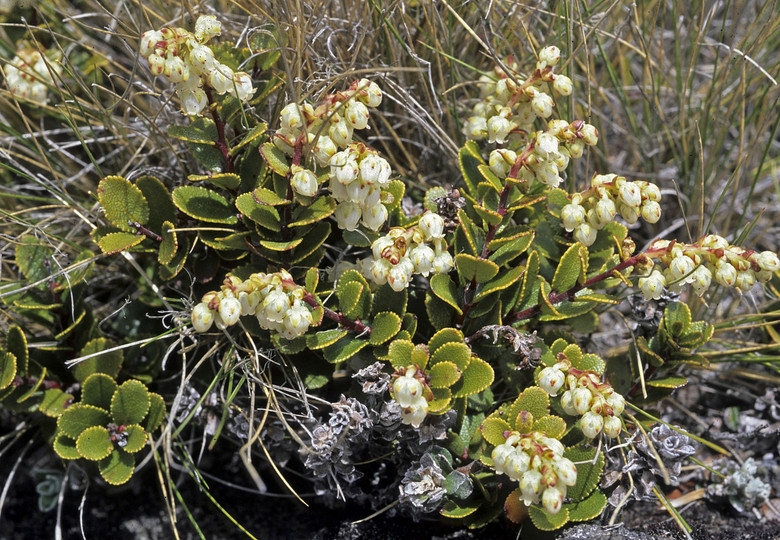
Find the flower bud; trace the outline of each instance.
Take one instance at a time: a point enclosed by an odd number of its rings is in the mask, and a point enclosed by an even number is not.
[[[551,367],[546,367],[539,372],[539,379],[537,384],[551,396],[556,396],[559,390],[562,388],[565,381],[565,376],[562,371]]]
[[[525,505],[529,506],[539,500],[539,495],[541,488],[542,473],[535,469],[530,469],[524,473],[520,481],[519,485]]]
[[[658,202],[648,200],[644,202],[641,208],[641,214],[644,220],[649,223],[654,223],[658,222],[661,216],[661,208]]]
[[[286,293],[279,289],[277,289],[270,292],[263,302],[263,312],[268,321],[283,323],[284,316],[290,307],[290,300]]]
[[[234,74],[235,94],[239,101],[244,102],[248,100],[254,93],[254,87],[250,74],[243,72],[238,72]]]
[[[359,92],[356,97],[366,105],[372,108],[378,107],[381,103],[382,99],[382,93],[378,84],[369,80],[364,78],[358,82],[358,86],[362,88]]]
[[[531,459],[525,452],[518,448],[516,448],[507,456],[505,467],[505,473],[514,480],[519,481],[522,477],[524,473],[528,470]]]
[[[618,212],[628,224],[633,224],[637,222],[639,217],[639,209],[636,207],[630,206],[620,201],[617,205]]]
[[[777,272],[780,268],[780,260],[776,254],[770,251],[764,251],[757,255],[757,263],[761,269],[771,272]]]
[[[299,104],[295,103],[290,103],[282,109],[280,116],[280,122],[282,129],[292,130],[302,128],[304,125],[305,121]]]
[[[208,331],[214,321],[215,312],[209,309],[207,304],[203,303],[199,303],[193,308],[191,316],[191,321],[194,329],[198,332],[204,332]]]
[[[558,154],[559,143],[557,138],[552,134],[545,132],[539,132],[536,139],[534,148],[537,154],[543,158],[547,158],[552,154]]]
[[[639,279],[638,284],[639,287],[644,296],[645,300],[654,299],[660,299],[666,285],[666,281],[662,273],[655,269],[648,277]]]
[[[597,235],[598,230],[587,223],[582,223],[575,229],[574,234],[574,238],[581,243],[586,246],[591,246],[595,242]]]
[[[587,438],[592,439],[596,437],[602,430],[604,425],[604,418],[600,415],[590,411],[587,411],[582,417],[580,426],[583,433]]]
[[[435,254],[432,248],[424,244],[420,244],[411,249],[409,253],[409,258],[414,266],[414,271],[427,277],[433,268],[433,262],[435,258]]]
[[[292,189],[297,193],[304,196],[312,197],[317,193],[318,187],[317,176],[311,171],[298,166],[294,165],[291,168],[294,172],[290,180]]]
[[[353,127],[344,120],[337,122],[330,126],[328,135],[339,147],[347,147],[352,141]]]
[[[202,88],[197,87],[193,89],[183,88],[181,94],[181,103],[182,109],[187,115],[194,116],[199,114],[208,104],[207,96]]]
[[[578,159],[582,157],[584,153],[584,144],[582,140],[573,140],[566,145],[569,151],[570,157],[573,159]]]
[[[637,208],[639,208],[642,202],[641,192],[638,186],[632,182],[625,182],[620,186],[618,196],[621,201],[626,205]]]
[[[563,180],[559,173],[557,167],[553,162],[545,161],[532,167],[534,173],[537,180],[551,187],[557,187]]]
[[[622,429],[622,424],[620,418],[615,416],[609,416],[604,419],[603,424],[603,430],[606,436],[612,439],[617,438],[620,433]]]
[[[190,52],[189,59],[192,70],[199,76],[206,75],[213,69],[214,63],[214,55],[211,49],[207,46],[198,44],[199,45],[194,45]]]
[[[370,275],[373,281],[379,285],[387,284],[387,277],[393,265],[385,259],[379,259],[372,262],[370,270]]]
[[[209,80],[209,85],[220,95],[224,94],[233,89],[233,73],[231,69],[215,60],[213,69],[210,73]]]
[[[559,48],[555,46],[548,46],[539,51],[539,62],[545,65],[545,67],[549,66],[553,66],[557,64],[561,57],[561,52]]]
[[[163,74],[165,70],[165,59],[155,53],[151,53],[148,58],[148,63],[150,70],[154,76],[159,76]]]
[[[574,407],[572,399],[572,393],[570,390],[566,390],[561,396],[560,404],[563,410],[568,414],[574,416],[578,413]]]
[[[405,289],[408,285],[412,275],[403,267],[400,265],[393,266],[389,271],[387,275],[387,282],[395,292],[399,292]]]
[[[485,117],[481,116],[473,116],[468,118],[468,119],[464,125],[463,130],[464,134],[469,138],[473,140],[482,140],[488,135],[487,121]]]
[[[427,414],[428,404],[424,397],[420,397],[413,406],[402,410],[401,417],[402,423],[409,425],[417,429],[423,422]]]
[[[163,74],[167,78],[169,82],[173,83],[186,82],[189,77],[189,68],[179,56],[169,56],[165,61],[165,65]]]
[[[496,149],[491,152],[489,156],[489,165],[494,174],[500,178],[505,178],[511,170],[517,157],[516,153],[514,151],[506,149]]]
[[[494,116],[487,120],[487,128],[488,142],[504,143],[506,140],[511,129],[510,121],[500,116]]]
[[[599,200],[595,207],[595,214],[601,226],[602,227],[613,220],[617,213],[616,205],[612,199],[608,197],[604,197]]]
[[[362,214],[362,221],[365,226],[371,230],[378,231],[385,223],[388,217],[388,213],[386,207],[381,202],[369,208],[364,212]]]
[[[585,124],[580,131],[580,133],[582,136],[582,142],[589,146],[595,146],[598,141],[598,131],[595,126],[589,124]]]
[[[356,100],[352,100],[347,103],[346,107],[345,118],[348,124],[354,129],[363,129],[367,127],[369,114],[368,110],[365,104]]]
[[[553,467],[560,481],[566,486],[573,486],[576,484],[577,474],[577,469],[573,462],[567,458],[561,457],[553,461]]]
[[[339,183],[346,185],[351,183],[357,179],[360,171],[358,164],[354,157],[347,150],[335,153],[329,163],[331,176],[335,178]]]
[[[162,33],[156,30],[151,30],[142,34],[139,47],[139,53],[142,57],[147,58],[154,52],[157,43],[163,39]]]
[[[285,327],[291,335],[296,337],[304,334],[313,322],[313,318],[307,306],[302,301],[295,301],[294,305],[285,313],[284,322]]]
[[[737,280],[737,272],[733,265],[726,261],[721,260],[718,263],[715,275],[715,279],[720,285],[727,286],[734,286]]]
[[[590,389],[582,387],[578,387],[572,391],[572,405],[576,412],[581,415],[589,411],[592,403],[593,396]]]
[[[219,314],[223,322],[228,326],[230,326],[238,322],[241,312],[241,305],[238,299],[234,297],[226,297],[221,300],[219,306]]]
[[[693,272],[691,284],[698,296],[702,296],[710,285],[712,280],[712,273],[706,266],[701,265]]]
[[[547,487],[543,493],[542,498],[542,503],[546,511],[552,514],[557,514],[560,510],[562,506],[564,498],[564,492],[558,487]]]
[[[643,196],[646,200],[656,202],[660,202],[661,198],[661,193],[659,188],[654,184],[648,182],[647,184],[643,186],[642,191]]]
[[[355,230],[361,218],[362,213],[359,205],[352,202],[340,202],[337,207],[333,215],[337,222],[338,227],[345,230]]]
[[[736,281],[734,285],[743,292],[748,292],[755,285],[756,281],[754,272],[749,269],[741,272],[738,272]]]
[[[681,255],[674,258],[670,263],[669,267],[673,280],[676,281],[683,279],[687,283],[693,280],[692,273],[694,269],[695,265],[694,261],[690,258],[684,255]]]
[[[370,154],[360,161],[360,178],[365,182],[369,184],[378,184],[384,186],[388,184],[390,179],[391,171],[389,163],[383,158],[375,154]]]
[[[238,299],[241,305],[241,316],[250,315],[255,315],[256,311],[261,299],[258,291],[249,292],[243,291],[238,294]]]
[[[450,253],[446,251],[442,251],[436,255],[432,264],[433,272],[438,274],[443,273],[448,273],[452,269],[454,265],[454,261]]]
[[[430,241],[435,238],[443,238],[444,221],[441,216],[434,212],[426,211],[419,220],[418,226],[420,230],[424,235],[426,241]]]
[[[194,34],[196,38],[200,43],[204,43],[214,36],[220,35],[221,31],[221,24],[214,15],[201,15],[196,21]]]
[[[556,74],[552,86],[554,91],[559,95],[563,96],[567,96],[571,95],[573,90],[573,86],[572,82],[570,78],[564,75]]]
[[[571,203],[562,207],[561,212],[561,217],[562,223],[567,232],[571,232],[580,225],[585,222],[585,211],[583,207],[575,203]]]
[[[532,109],[534,113],[537,116],[541,118],[547,118],[552,115],[553,99],[547,94],[539,91],[533,98],[531,102]]]
[[[509,457],[515,450],[513,446],[506,444],[497,445],[492,452],[491,457],[494,465],[494,469],[499,473],[505,473],[506,469],[505,465]]]

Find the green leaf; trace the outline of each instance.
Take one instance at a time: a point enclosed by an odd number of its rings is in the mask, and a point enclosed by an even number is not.
[[[440,511],[440,513],[443,517],[453,519],[462,519],[468,517],[479,509],[481,505],[481,501],[456,501],[449,499],[443,506]]]
[[[270,168],[276,173],[283,177],[284,177],[288,174],[290,167],[286,155],[271,142],[266,142],[260,146],[260,153]]]
[[[485,163],[481,155],[481,151],[479,145],[474,141],[469,141],[458,151],[458,159],[461,172],[467,188],[468,193],[472,198],[476,197],[477,191],[477,185],[482,181],[483,177],[479,169],[479,165],[484,165]]]
[[[243,136],[242,140],[230,149],[230,155],[235,156],[241,148],[256,141],[267,132],[268,126],[266,123],[259,123],[251,129]],[[255,34],[256,37],[259,34]]]
[[[107,219],[116,227],[127,232],[135,232],[135,227],[131,224],[138,223],[145,226],[149,218],[149,206],[143,194],[139,188],[120,176],[108,176],[100,181],[97,191],[98,199],[104,210]]]
[[[109,255],[124,251],[141,243],[146,238],[142,235],[125,232],[113,232],[100,237],[96,242],[103,253]]]
[[[506,289],[517,283],[525,271],[525,267],[519,266],[499,274],[498,277],[484,284],[474,298],[473,302],[478,302],[487,296],[497,291]]]
[[[104,426],[109,423],[110,418],[107,411],[91,405],[77,403],[67,408],[58,419],[57,425],[59,430],[69,437],[75,440],[86,429],[90,427],[100,425]]]
[[[551,531],[556,530],[564,526],[569,520],[569,512],[567,508],[563,508],[556,514],[549,514],[544,508],[537,504],[534,504],[528,508],[530,518],[537,529],[544,531]]]
[[[569,247],[561,258],[558,266],[555,272],[551,286],[554,291],[560,292],[564,292],[568,290],[576,284],[581,275],[583,276],[588,267],[583,267],[580,251],[585,248],[578,242]]]
[[[465,397],[479,393],[487,388],[493,383],[495,375],[491,366],[483,360],[473,355],[471,360],[458,381],[451,387],[454,398]]]
[[[82,403],[95,406],[105,410],[109,410],[111,405],[111,400],[118,386],[114,379],[110,376],[104,373],[93,373],[84,381],[82,389]]]
[[[318,374],[314,374],[310,373],[305,376],[304,380],[304,384],[307,389],[315,390],[323,387],[330,382],[330,377],[326,375]]]
[[[198,186],[181,186],[174,189],[172,196],[173,202],[179,210],[191,217],[211,223],[236,224],[238,220],[233,210],[225,197],[209,189]]]
[[[118,375],[123,362],[123,352],[120,350],[109,351],[101,354],[96,354],[113,347],[113,343],[104,338],[97,338],[88,342],[79,352],[79,357],[95,355],[80,362],[73,367],[73,376],[80,382],[85,382],[90,375],[94,373],[104,373],[115,379]]]
[[[139,425],[130,425],[125,428],[126,439],[124,447],[120,444],[121,448],[126,452],[131,454],[139,451],[146,445],[147,439],[145,429]]]
[[[39,412],[51,418],[55,418],[61,415],[64,411],[73,401],[73,395],[64,392],[58,388],[52,388],[44,391],[43,397],[38,407]]]
[[[119,449],[118,449],[99,462],[99,471],[104,480],[111,485],[120,485],[126,483],[132,476],[134,469],[135,461],[133,456]]]
[[[206,130],[196,125],[172,125],[167,128],[167,134],[171,137],[190,143],[204,144],[209,145],[215,145],[214,141],[216,133],[213,134]],[[210,126],[206,125],[206,127],[212,127],[215,125],[211,122]]]
[[[76,447],[76,441],[73,439],[60,432],[55,437],[53,445],[53,449],[60,458],[68,460],[80,459],[81,457]]]
[[[577,446],[564,449],[564,456],[577,464],[577,480],[576,484],[567,490],[567,496],[571,498],[575,501],[579,501],[584,499],[590,495],[597,486],[600,480],[605,461],[604,453],[600,451],[596,457],[597,452],[595,448],[582,447]]]
[[[315,293],[319,282],[319,270],[316,268],[309,268],[306,273],[305,278],[305,289],[311,293]]]
[[[376,315],[372,322],[372,330],[369,339],[370,345],[380,345],[388,341],[400,331],[401,327],[401,319],[396,313],[390,312],[381,312]]]
[[[539,256],[537,251],[532,251],[529,255],[526,265],[526,270],[523,277],[522,291],[517,306],[517,310],[523,310],[535,304],[539,289],[538,277],[539,267]]]
[[[597,355],[591,353],[587,353],[582,356],[582,359],[576,367],[581,370],[586,370],[593,371],[599,375],[603,375],[605,367],[605,363],[603,359]]]
[[[177,223],[177,210],[172,201],[170,190],[157,178],[150,176],[142,176],[135,181],[136,187],[140,189],[149,207],[149,217],[147,227],[151,230],[156,232],[161,231],[162,224],[165,220],[173,223]]]
[[[494,226],[499,224],[504,217],[500,214],[487,209],[479,205],[474,205],[473,209],[480,217],[484,222]]]
[[[145,419],[141,425],[147,433],[153,433],[161,424],[165,417],[166,407],[163,398],[158,394],[153,392],[149,392],[150,402],[150,407]]]
[[[485,283],[494,277],[498,272],[499,268],[497,264],[489,260],[462,253],[455,256],[455,264],[462,283],[468,283],[473,280],[479,283]]]
[[[681,376],[668,376],[663,378],[651,380],[646,383],[649,386],[659,388],[672,388],[670,389],[679,388],[685,386],[688,382],[688,378]]]
[[[432,414],[440,414],[450,410],[450,406],[452,399],[450,388],[432,388],[433,399],[428,404],[428,411]]]
[[[326,360],[331,363],[340,363],[350,358],[356,354],[368,344],[368,340],[356,339],[351,336],[348,336],[323,349],[323,355]]]
[[[547,415],[535,420],[533,426],[533,430],[543,432],[549,437],[557,439],[560,439],[566,430],[566,423],[564,419],[558,416],[552,415]]]
[[[482,435],[487,442],[494,446],[498,446],[507,441],[503,434],[508,431],[510,432],[514,430],[511,425],[503,419],[491,416],[485,419],[480,428]]]
[[[110,410],[113,421],[120,425],[139,424],[146,415],[150,407],[150,398],[149,393],[146,387],[142,382],[135,380],[127,380],[117,390],[112,397]]]
[[[174,226],[171,222],[166,221],[162,223],[161,234],[162,240],[159,246],[158,257],[158,262],[163,265],[171,263],[175,255],[178,248],[178,242]]]
[[[430,339],[428,343],[428,347],[431,354],[433,354],[442,346],[448,343],[464,343],[464,337],[461,331],[454,328],[445,328],[435,333]]]
[[[0,390],[2,390],[9,387],[16,377],[17,371],[17,362],[15,354],[5,351],[0,351]]]
[[[670,335],[675,337],[680,336],[687,332],[691,324],[692,319],[690,309],[684,302],[672,302],[667,305],[664,312],[663,323]]]
[[[460,378],[461,373],[455,363],[448,361],[441,361],[433,365],[428,371],[430,378],[430,386],[433,388],[442,388],[451,386]]]
[[[255,192],[245,193],[236,198],[235,203],[236,207],[242,215],[248,218],[265,228],[275,232],[281,231],[281,219],[278,211],[275,207],[257,201],[255,196]]]
[[[563,505],[569,512],[569,519],[573,522],[578,522],[587,521],[595,518],[601,514],[607,503],[607,497],[599,490],[595,490],[590,496],[583,500],[577,502],[567,503]]]
[[[105,458],[112,452],[114,448],[108,432],[106,428],[102,426],[93,426],[83,431],[78,438],[76,442],[76,447],[79,454],[84,458],[91,461],[98,461]]]
[[[454,325],[457,312],[447,303],[432,294],[426,294],[425,299],[425,307],[427,316],[430,323],[434,329],[440,330]]]
[[[401,317],[405,316],[408,299],[408,291],[405,289],[399,292],[394,291],[389,285],[385,284],[378,288],[373,294],[373,309],[375,313],[386,311],[390,311],[395,313]]]
[[[398,208],[399,208],[403,199],[406,187],[404,182],[395,178],[383,189],[383,201],[389,213]],[[384,200],[384,196],[385,194],[389,195],[390,201]]]
[[[319,222],[309,231],[300,231],[303,237],[303,241],[295,248],[291,257],[291,263],[295,264],[299,263],[317,251],[329,237],[331,230],[331,225],[327,222]]]
[[[440,362],[445,361],[453,363],[458,369],[462,371],[466,370],[470,363],[471,359],[471,349],[465,343],[459,342],[449,342],[437,347],[431,356],[431,366],[435,365]],[[429,349],[431,348],[429,344]]]
[[[307,342],[307,347],[312,350],[322,349],[334,343],[346,335],[348,331],[341,328],[337,328],[318,332],[313,334],[309,334],[306,336]]]
[[[16,359],[16,371],[22,374],[27,374],[28,370],[29,356],[27,340],[25,335],[21,328],[17,325],[13,325],[7,330],[5,346],[6,350],[14,355]],[[2,371],[2,361],[0,361],[0,374]],[[0,382],[0,389],[4,388],[2,382]],[[0,381],[4,380],[1,374],[0,376]]]
[[[189,250],[189,242],[185,239],[183,249],[178,249],[170,263],[162,265],[158,268],[158,273],[161,279],[165,281],[173,279],[182,270],[187,259],[187,255]]]
[[[504,188],[504,181],[498,178],[493,172],[487,164],[481,164],[476,167],[483,177],[489,183],[492,188],[496,193],[500,193]]]
[[[280,252],[288,251],[293,249],[302,243],[303,239],[301,238],[296,238],[290,241],[276,241],[262,240],[259,242],[261,246],[265,248],[273,251]]]
[[[337,202],[330,196],[320,196],[315,199],[313,203],[308,206],[300,206],[296,208],[292,215],[293,222],[289,224],[289,227],[299,227],[320,221],[328,217],[333,214],[337,206]]]
[[[423,370],[427,367],[430,356],[428,351],[428,347],[424,344],[418,344],[413,347],[410,356],[410,363],[416,365]]]
[[[511,261],[526,251],[531,244],[534,238],[534,231],[528,231],[519,234],[512,240],[502,245],[489,256],[489,260],[500,266],[501,266]]]
[[[412,342],[408,340],[395,339],[390,344],[388,354],[392,366],[396,369],[404,368],[412,364],[411,360],[411,356],[414,346]]]
[[[355,270],[351,269],[344,272],[339,278],[336,288],[336,294],[339,300],[339,305],[343,314],[352,319],[361,319],[366,317],[370,314],[371,310],[372,297],[368,283],[364,277]]]
[[[451,306],[455,310],[458,315],[462,315],[462,311],[459,304],[457,287],[448,274],[436,274],[430,278],[430,292],[436,295],[441,300]]]
[[[542,389],[532,385],[524,390],[510,407],[508,415],[508,418],[513,419],[522,411],[528,411],[536,418],[541,418],[548,415],[549,407],[549,395]]]
[[[188,180],[192,182],[204,181],[212,184],[217,187],[228,190],[236,190],[239,186],[241,182],[241,177],[234,173],[228,173],[218,172],[218,173],[207,175],[189,175]]]

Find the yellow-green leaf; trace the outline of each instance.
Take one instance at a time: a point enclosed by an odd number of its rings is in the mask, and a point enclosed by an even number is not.
[[[372,330],[369,339],[370,345],[379,345],[388,341],[400,331],[401,327],[401,319],[396,313],[390,312],[381,312],[376,315],[372,322]]]
[[[84,458],[91,461],[98,461],[106,457],[112,452],[114,448],[108,432],[106,428],[102,426],[92,426],[81,433],[76,442],[76,447],[80,455]]]
[[[166,221],[162,223],[161,230],[161,236],[162,240],[159,246],[158,257],[158,262],[163,265],[170,264],[174,257],[178,248],[178,242],[174,226],[171,222]]]
[[[436,274],[430,278],[430,292],[449,305],[460,315],[462,314],[458,299],[458,291],[455,284],[447,274]]]
[[[104,254],[109,255],[124,251],[141,243],[145,238],[144,236],[133,233],[125,232],[113,232],[100,237],[97,241],[98,246]]]
[[[491,366],[483,360],[475,356],[472,356],[468,365],[462,372],[461,377],[451,388],[454,397],[456,398],[469,396],[480,392],[486,389],[493,383],[494,377],[494,372]]]
[[[125,452],[120,449],[116,449],[107,457],[100,461],[98,469],[101,475],[106,482],[112,485],[120,485],[126,483],[132,476],[134,469],[135,461],[133,456]]]
[[[443,388],[452,386],[461,376],[460,370],[458,368],[453,362],[447,361],[442,361],[432,366],[428,371],[430,376],[430,384],[432,388]]]
[[[97,191],[98,199],[105,213],[107,219],[115,226],[124,231],[130,232],[135,231],[134,223],[145,225],[149,218],[149,206],[143,194],[139,188],[120,176],[108,176],[100,181]]]
[[[177,208],[189,216],[209,223],[236,224],[238,220],[233,209],[225,197],[207,188],[198,186],[180,186],[173,190],[172,199]]]
[[[508,422],[500,418],[494,417],[491,416],[485,419],[480,428],[482,435],[487,442],[494,446],[498,446],[502,444],[506,441],[504,434],[506,432],[511,432],[513,429]]]
[[[146,387],[142,382],[135,380],[127,380],[115,392],[111,400],[111,404],[110,408],[112,420],[119,425],[137,424],[141,422],[148,412],[150,405],[150,400],[149,393]]]
[[[431,357],[431,366],[435,365],[440,362],[445,361],[449,361],[456,365],[459,370],[464,371],[468,366],[471,360],[471,350],[465,343],[455,342],[452,342],[443,344],[435,350]]]
[[[468,283],[474,280],[478,283],[485,283],[494,277],[498,272],[499,268],[497,264],[489,260],[462,253],[455,256],[455,264],[462,283]]]

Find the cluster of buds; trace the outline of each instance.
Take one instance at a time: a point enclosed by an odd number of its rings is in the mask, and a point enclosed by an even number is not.
[[[229,67],[216,59],[213,52],[206,44],[212,38],[221,33],[221,25],[215,16],[202,15],[196,20],[194,33],[181,28],[165,27],[160,30],[151,30],[144,33],[141,37],[139,52],[141,56],[147,59],[151,72],[156,76],[164,76],[180,93],[182,108],[186,114],[197,115],[208,105],[208,98],[204,86],[212,89],[221,95],[230,93],[244,103],[255,92],[251,78],[246,72],[235,72]]]
[[[338,204],[334,215],[340,229],[355,230],[360,222],[371,230],[379,230],[384,224],[388,216],[386,207],[382,203],[382,188],[389,184],[391,172],[390,164],[375,151],[360,143],[353,143],[354,130],[364,129],[368,126],[369,108],[378,107],[382,100],[382,92],[377,84],[366,79],[361,79],[354,82],[346,91],[326,96],[316,108],[310,103],[290,103],[283,108],[280,115],[280,127],[273,136],[274,145],[293,159],[290,178],[292,189],[299,195],[313,197],[319,188],[317,169],[328,169],[328,188]],[[308,167],[300,163],[303,155],[308,156]]]
[[[526,506],[540,502],[551,515],[560,512],[568,487],[576,485],[577,469],[572,461],[563,456],[564,448],[561,442],[538,431],[528,433],[504,432],[506,440],[503,444],[496,446],[492,453],[493,466],[497,472],[506,474],[519,483],[522,498]]]
[[[30,47],[24,46],[17,51],[15,57],[4,67],[6,82],[11,93],[20,98],[28,99],[41,105],[46,103],[48,91],[48,86],[54,84],[53,74],[61,74],[61,66],[56,61],[60,53],[56,51],[42,51]]]
[[[755,284],[768,282],[774,273],[780,270],[780,260],[775,252],[767,251],[759,252],[732,245],[725,238],[711,233],[692,245],[665,240],[659,240],[653,243],[645,254],[647,258],[641,265],[641,272],[648,275],[639,279],[638,285],[646,299],[658,299],[666,287],[676,292],[685,284],[690,284],[699,296],[703,295],[714,279],[716,283],[728,287],[734,287],[743,292],[749,291]],[[653,266],[653,258],[658,258],[664,267],[663,272]]]
[[[416,364],[399,369],[392,375],[391,394],[393,398],[402,408],[402,423],[410,425],[416,428],[423,422],[427,414],[429,401],[433,399],[433,395],[425,375]]]
[[[592,245],[596,240],[597,232],[609,223],[619,214],[629,224],[636,223],[640,216],[649,223],[655,223],[660,219],[661,209],[659,202],[661,198],[660,190],[656,185],[645,181],[628,181],[623,177],[612,174],[603,175],[595,174],[591,180],[591,187],[583,192],[570,195],[571,202],[561,209],[561,220],[564,227],[568,232],[574,232],[574,238],[586,246]]]
[[[371,247],[373,256],[361,261],[361,273],[380,285],[387,283],[396,291],[402,291],[408,286],[413,274],[421,274],[426,277],[431,273],[448,273],[455,263],[447,250],[447,245],[444,239],[444,220],[439,214],[427,210],[421,217],[417,225],[410,228],[396,227],[391,228],[388,234],[375,240]]]
[[[587,438],[594,439],[602,430],[608,438],[617,438],[622,428],[622,423],[619,417],[625,408],[625,399],[607,383],[602,381],[595,372],[575,369],[566,358],[561,358],[555,365],[540,369],[536,383],[551,396],[556,396],[561,389],[566,388],[560,398],[560,405],[566,413],[573,416],[581,415],[580,429]]]
[[[303,287],[296,285],[287,271],[281,270],[273,274],[254,273],[245,281],[228,274],[220,290],[207,293],[202,297],[202,301],[193,308],[191,318],[193,328],[199,332],[207,332],[214,323],[220,330],[237,323],[241,316],[255,316],[261,328],[276,332],[285,339],[293,339],[304,334],[313,323],[313,318],[310,310],[304,299],[307,293]]]

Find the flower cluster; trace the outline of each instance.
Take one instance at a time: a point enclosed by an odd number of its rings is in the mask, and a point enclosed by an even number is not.
[[[690,284],[699,296],[703,295],[713,281],[723,286],[734,287],[743,292],[749,291],[757,282],[762,283],[769,281],[774,273],[780,270],[780,260],[775,252],[768,251],[758,252],[729,244],[725,238],[711,233],[692,245],[664,240],[654,242],[646,253],[649,263],[644,265],[648,275],[639,279],[638,285],[646,299],[658,299],[666,287],[677,293],[684,284]],[[661,271],[653,267],[652,258],[658,258],[665,268]]]
[[[625,408],[625,399],[607,383],[601,381],[596,372],[574,369],[566,358],[552,366],[541,369],[537,377],[537,384],[551,396],[556,396],[561,389],[567,387],[560,399],[561,406],[566,413],[573,416],[581,415],[580,426],[583,434],[592,440],[602,431],[610,438],[616,438],[622,429],[622,423],[619,417]]]
[[[612,174],[603,175],[595,174],[591,180],[590,188],[581,193],[576,193],[570,196],[571,202],[561,209],[561,220],[564,227],[568,232],[574,232],[574,238],[586,246],[592,245],[595,241],[597,232],[613,220],[619,213],[627,223],[633,224],[641,217],[649,223],[655,223],[660,219],[661,209],[659,202],[661,198],[660,190],[656,185],[645,181],[628,181],[623,177]]]
[[[391,394],[394,399],[402,408],[402,423],[411,425],[416,428],[423,422],[427,414],[429,401],[433,398],[432,392],[427,383],[425,374],[415,365],[411,365],[404,368],[400,368],[392,376]]]
[[[151,72],[156,76],[164,76],[180,93],[182,108],[187,115],[198,115],[208,105],[208,97],[204,86],[212,89],[221,95],[230,93],[244,103],[255,92],[251,78],[246,72],[235,72],[228,66],[218,61],[213,52],[206,44],[209,40],[221,33],[221,25],[215,16],[203,15],[196,20],[194,33],[181,28],[165,27],[160,30],[149,30],[141,36],[139,51],[141,56],[147,59]]]
[[[381,201],[381,189],[389,184],[391,172],[390,164],[375,151],[359,143],[353,143],[354,130],[364,129],[368,126],[369,108],[376,108],[382,102],[382,92],[377,84],[366,79],[361,79],[354,82],[346,91],[326,96],[316,108],[310,103],[290,103],[283,108],[280,115],[280,128],[273,136],[274,145],[295,161],[291,169],[291,185],[295,193],[307,197],[313,197],[319,188],[316,168],[328,168],[328,187],[333,197],[338,203],[334,215],[340,229],[355,230],[360,222],[371,230],[378,231],[388,218],[387,210]],[[309,157],[309,166],[305,167],[298,163],[301,155],[296,156],[296,148],[300,153],[305,148]]]
[[[371,247],[373,256],[361,261],[361,273],[378,284],[388,283],[396,292],[407,288],[413,274],[418,273],[427,276],[431,273],[446,273],[454,266],[453,258],[447,250],[447,245],[444,239],[444,220],[439,214],[427,210],[421,217],[417,225],[410,228],[396,227],[391,228],[388,234],[375,240]]]
[[[303,299],[307,293],[303,287],[296,285],[287,271],[281,270],[272,274],[254,273],[245,282],[235,276],[227,275],[220,291],[207,292],[202,298],[202,302],[193,307],[191,318],[194,329],[199,332],[207,332],[214,323],[220,330],[237,322],[240,316],[254,315],[262,328],[276,332],[286,339],[292,339],[304,334],[313,323],[313,319],[310,309]]]
[[[41,105],[46,104],[48,85],[54,84],[53,74],[59,74],[62,70],[61,66],[55,62],[59,55],[57,51],[43,51],[29,47],[22,47],[16,52],[16,56],[4,67],[6,82],[11,93],[18,97],[27,99]]]
[[[528,433],[508,432],[504,434],[506,440],[503,444],[496,446],[492,453],[493,466],[497,472],[506,474],[519,483],[522,498],[526,506],[540,502],[551,515],[560,512],[568,487],[576,485],[577,469],[572,461],[563,456],[564,448],[561,442],[538,431]]]

